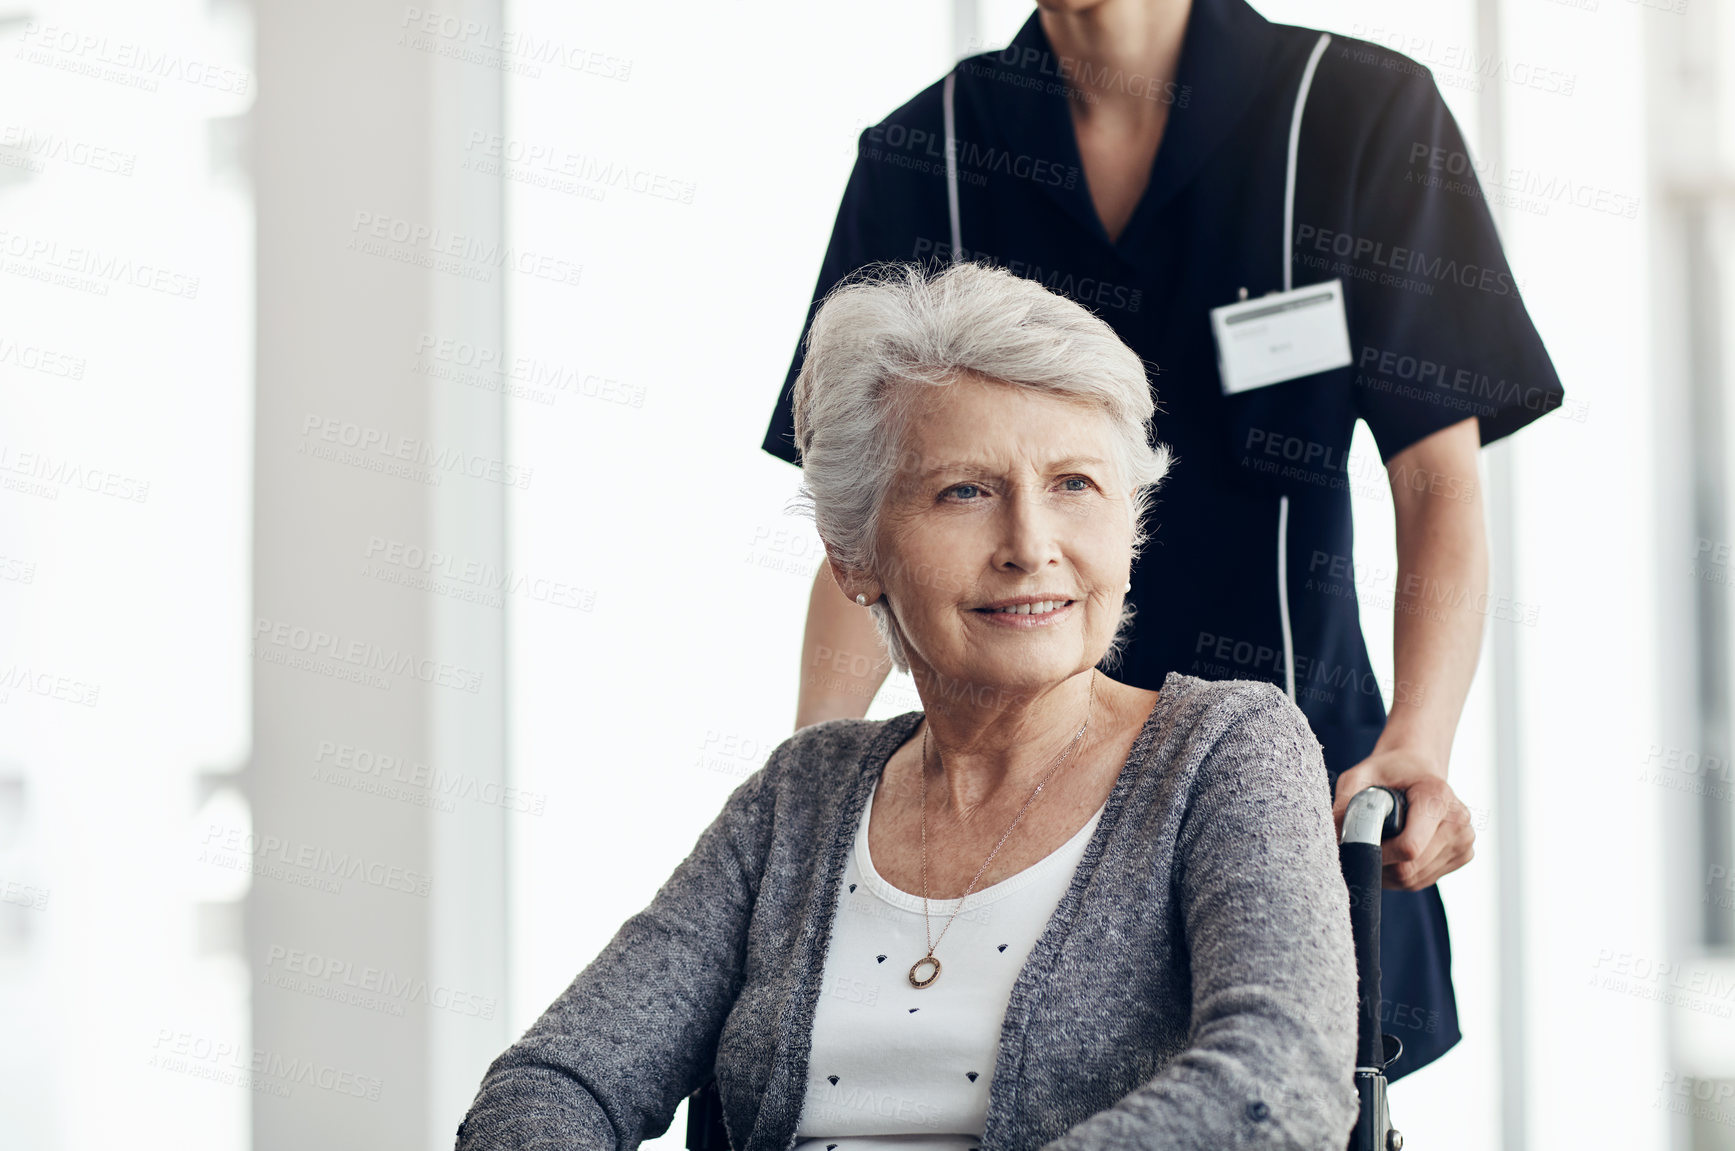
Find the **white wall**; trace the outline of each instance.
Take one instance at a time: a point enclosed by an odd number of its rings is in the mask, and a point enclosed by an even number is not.
[[[247,583],[251,445],[251,204],[231,141],[255,94],[245,21],[233,6],[173,1],[65,3],[0,4],[0,1116],[6,1145],[48,1151],[133,1145],[172,1130],[186,1146],[239,1147],[246,1140],[248,1093],[195,1078],[167,1060],[182,1035],[246,1045],[248,982],[240,941],[243,874],[197,862],[200,803],[244,765],[248,751]],[[108,54],[123,43],[152,50],[158,64],[115,63]],[[161,62],[169,55],[211,64],[207,73]]]

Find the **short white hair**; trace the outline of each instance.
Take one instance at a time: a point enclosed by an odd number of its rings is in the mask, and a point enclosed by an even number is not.
[[[862,269],[832,289],[814,316],[793,395],[794,432],[804,475],[797,501],[811,508],[819,535],[841,567],[870,574],[882,567],[876,544],[881,508],[898,470],[901,435],[916,392],[905,384],[945,385],[964,373],[1094,406],[1108,416],[1114,432],[1114,465],[1131,490],[1132,558],[1137,559],[1147,539],[1144,521],[1157,487],[1172,463],[1168,447],[1150,442],[1155,405],[1143,362],[1102,319],[1072,300],[1005,269],[962,262],[935,273],[915,264],[878,264]],[[895,667],[907,672],[909,664],[895,618],[883,598],[869,609]],[[1112,667],[1122,654],[1133,612],[1129,603],[1104,657]]]

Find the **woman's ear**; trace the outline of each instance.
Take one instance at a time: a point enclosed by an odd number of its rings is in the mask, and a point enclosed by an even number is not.
[[[832,553],[829,543],[826,547],[826,561],[830,568],[834,581],[845,597],[864,606],[877,602],[881,595],[881,591],[877,583],[863,573],[844,567]]]

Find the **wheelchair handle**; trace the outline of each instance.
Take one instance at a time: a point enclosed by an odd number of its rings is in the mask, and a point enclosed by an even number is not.
[[[1339,844],[1359,844],[1376,845],[1401,833],[1404,826],[1407,804],[1405,794],[1399,790],[1373,785],[1364,789],[1351,799],[1346,810]]]
[[[1401,1054],[1401,1043],[1381,1031],[1382,1004],[1380,951],[1382,892],[1381,842],[1403,832],[1407,806],[1404,792],[1376,785],[1361,789],[1347,804],[1340,838],[1339,857],[1349,895],[1352,940],[1356,957],[1358,1009],[1355,1084],[1360,1108],[1349,1151],[1399,1151],[1403,1145],[1403,1136],[1391,1126],[1386,1094],[1386,1068]]]

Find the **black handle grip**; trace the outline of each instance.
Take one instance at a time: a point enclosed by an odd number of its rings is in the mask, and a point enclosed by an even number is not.
[[[1340,862],[1350,897],[1350,915],[1357,970],[1358,1004],[1357,1066],[1382,1068],[1385,1062],[1380,1020],[1381,1006],[1380,921],[1382,890],[1381,850],[1377,844],[1345,843],[1340,846]]]
[[[1382,829],[1382,841],[1391,839],[1402,833],[1407,813],[1407,795],[1403,790],[1396,788],[1386,788],[1395,801],[1392,810],[1388,814]]]
[[[688,1098],[686,1146],[691,1151],[731,1151],[723,1119],[720,1093],[716,1080],[712,1078]]]

